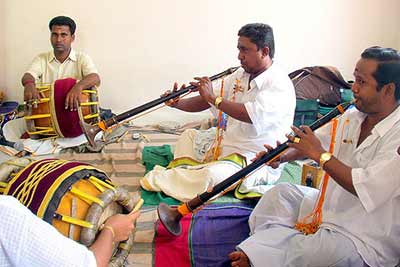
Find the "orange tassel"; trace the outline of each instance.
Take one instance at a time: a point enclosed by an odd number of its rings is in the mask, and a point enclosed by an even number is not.
[[[298,230],[302,232],[306,235],[313,234],[318,231],[319,227],[322,222],[322,207],[325,199],[325,195],[329,179],[329,175],[326,171],[322,183],[323,183],[319,194],[319,197],[314,208],[313,212],[297,222],[294,227]],[[331,141],[329,149],[329,153],[333,153],[335,144],[335,140],[338,122],[335,118],[332,123]],[[310,218],[311,218],[311,222],[308,222]]]

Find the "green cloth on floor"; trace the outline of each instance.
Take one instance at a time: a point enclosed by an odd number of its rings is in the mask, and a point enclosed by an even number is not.
[[[165,167],[173,160],[173,154],[171,150],[171,146],[169,145],[164,145],[160,146],[145,146],[142,152],[142,160],[144,167],[145,165],[146,170],[145,174],[153,169],[155,165],[159,165]]]
[[[141,187],[141,196],[144,201],[144,205],[158,205],[161,201],[169,205],[177,205],[181,203],[180,201],[168,196],[162,192],[154,192],[145,190]],[[172,168],[180,166],[195,166],[202,163],[197,161],[190,158],[181,158],[174,160],[169,163],[167,168]],[[245,167],[247,161],[243,157],[238,154],[231,154],[221,159],[221,161],[228,161],[236,164],[241,167]],[[235,198],[232,193],[228,193],[216,199],[213,203],[228,203],[241,202],[240,200]],[[155,165],[160,165],[155,162]],[[146,167],[146,174],[147,172],[147,165]]]
[[[285,182],[288,183],[297,184],[301,184],[301,181],[302,167],[297,161],[293,161],[287,163],[284,168],[279,179],[277,180],[276,184]]]
[[[144,190],[145,189],[141,188],[141,197],[144,201],[144,205],[146,206],[146,205],[150,206],[157,205],[162,202],[167,204],[170,205],[178,205],[181,203],[180,201],[168,196],[162,192],[156,192]]]
[[[144,147],[142,154],[142,161],[146,168],[146,173],[153,169],[156,164],[164,167],[168,166],[173,159],[173,156],[170,145],[164,145],[162,146],[150,146]],[[275,184],[284,182],[296,184],[301,184],[301,178],[302,166],[295,161],[286,164],[279,179]],[[180,201],[168,196],[162,192],[155,192],[147,191],[141,188],[141,197],[145,200],[144,205],[157,205],[162,202],[163,202],[169,205],[180,205]],[[213,203],[226,203],[243,202],[241,199],[256,198],[260,197],[261,195],[257,193],[251,192],[250,193],[237,195],[238,192],[230,192],[216,199]]]
[[[292,162],[287,163],[282,171],[280,178],[274,184],[283,183],[301,184],[301,180],[302,166],[298,163],[296,161],[292,161]],[[257,192],[253,192],[243,193],[239,192],[240,182],[239,184],[235,189],[235,194],[234,192],[235,197],[239,199],[254,198],[259,198],[263,195]]]

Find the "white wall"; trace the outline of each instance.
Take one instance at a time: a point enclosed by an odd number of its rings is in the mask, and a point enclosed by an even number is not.
[[[400,32],[399,30],[398,39],[398,47],[400,47]],[[400,21],[400,18],[399,19]]]
[[[108,1],[104,0],[60,0],[55,2],[50,0],[33,1],[27,0],[0,0],[1,14],[0,36],[6,36],[0,43],[0,56],[4,56],[5,71],[0,66],[0,86],[4,86],[10,99],[22,100],[22,89],[20,85],[20,79],[27,65],[36,54],[50,49],[48,23],[51,18],[58,15],[68,15],[76,20],[78,27],[74,47],[88,52],[95,62],[100,72],[102,80],[101,102],[103,107],[109,107],[118,113],[135,107],[156,98],[175,81],[188,83],[196,75],[211,75],[238,64],[236,46],[238,29],[243,25],[250,22],[261,22],[268,23],[274,28],[276,41],[276,60],[290,71],[304,66],[317,65],[332,65],[338,67],[346,78],[350,79],[354,64],[364,48],[373,45],[389,46],[399,49],[400,1],[396,0],[314,0],[294,1],[252,0],[248,1],[222,0],[178,0],[174,1],[152,0],[143,1],[131,0]],[[146,121],[170,119],[188,119],[186,114],[168,109],[146,116]]]
[[[5,13],[4,2],[0,0],[0,91],[4,91],[5,89],[5,60],[4,62],[5,54]]]

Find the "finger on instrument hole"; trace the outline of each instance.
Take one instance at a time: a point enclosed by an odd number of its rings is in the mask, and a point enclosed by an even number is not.
[[[306,125],[302,125],[301,128],[302,131],[306,134],[308,134],[313,133],[313,132],[310,127]]]
[[[301,138],[303,138],[305,135],[305,133],[300,129],[295,126],[291,126],[291,128],[296,135]]]
[[[176,81],[173,86],[173,91],[177,91],[178,87],[178,83]]]

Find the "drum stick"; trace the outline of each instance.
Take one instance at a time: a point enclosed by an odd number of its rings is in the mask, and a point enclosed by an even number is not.
[[[144,202],[145,201],[141,198],[136,204],[134,208],[131,212],[131,214],[139,210],[142,206]]]

